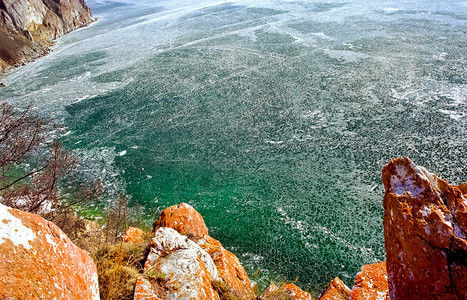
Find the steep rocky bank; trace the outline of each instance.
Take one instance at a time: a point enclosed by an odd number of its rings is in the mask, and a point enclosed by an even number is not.
[[[383,170],[383,181],[386,191],[384,198],[384,229],[389,287],[391,299],[467,299],[467,187],[465,183],[459,186],[453,186],[421,167],[417,166],[407,158],[399,158],[391,161]]]
[[[386,191],[384,198],[384,230],[387,261],[363,266],[357,275],[351,290],[338,278],[333,279],[317,299],[322,300],[454,299],[467,299],[467,184],[452,186],[415,164],[407,158],[399,158],[391,161],[383,170],[383,181]],[[201,215],[190,205],[183,203],[165,209],[154,224],[150,243],[141,243],[146,233],[136,228],[129,228],[123,238],[123,244],[139,247],[147,253],[141,261],[144,265],[137,274],[129,290],[135,300],[193,299],[200,300],[220,299],[265,300],[283,299],[296,300],[312,300],[312,295],[289,282],[280,286],[272,284],[259,296],[254,282],[250,280],[239,260],[233,253],[226,250],[219,241],[209,236],[209,231]],[[68,299],[96,299],[96,267],[87,254],[74,245],[55,225],[37,216],[0,206],[0,297],[19,299],[26,293],[38,299],[62,293]],[[21,279],[26,272],[30,272],[27,279]]]
[[[11,67],[19,66],[47,54],[54,40],[75,29],[85,26],[94,20],[90,10],[84,0],[0,0],[0,74]]]

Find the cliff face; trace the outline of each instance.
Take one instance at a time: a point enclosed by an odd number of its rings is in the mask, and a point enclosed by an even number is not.
[[[466,185],[453,186],[424,169],[416,165],[406,157],[394,159],[383,169],[383,181],[386,191],[384,198],[384,229],[390,299],[467,299],[467,192]]]
[[[18,66],[46,54],[54,39],[60,37],[73,30],[84,26],[90,23],[94,20],[89,8],[86,4],[84,0],[0,0],[0,72],[11,66]]]

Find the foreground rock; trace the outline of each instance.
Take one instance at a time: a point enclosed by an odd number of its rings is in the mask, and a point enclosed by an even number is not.
[[[275,284],[271,284],[262,294],[260,298],[262,300],[274,300],[278,299],[299,300],[311,300],[311,295],[304,291],[294,284],[290,283],[291,284],[284,284],[279,289]]]
[[[209,255],[199,246],[185,236],[181,235],[172,228],[162,227],[157,230],[150,246],[150,252],[145,264],[146,280],[138,280],[137,291],[143,290],[139,285],[150,283],[150,290],[154,291],[154,296],[164,299],[198,299],[200,300],[219,299],[218,293],[214,289],[213,283],[221,282],[217,269]]]
[[[327,287],[321,294],[318,298],[318,300],[347,300],[350,298],[351,290],[337,277],[331,281]]]
[[[84,0],[70,0],[66,1],[56,0],[0,0],[0,72],[11,66],[17,66],[32,60],[47,53],[49,48],[52,44],[53,40],[75,29],[86,25],[94,20],[89,9]]]
[[[386,268],[386,262],[377,263],[368,265],[364,265],[361,270],[357,275],[355,279],[354,286],[351,291],[351,300],[389,300],[388,278]]]
[[[98,282],[95,264],[87,253],[76,246],[71,241],[56,225],[36,215],[9,208],[0,203],[0,299],[99,299]]]
[[[138,280],[135,290],[135,299],[172,299],[171,297],[186,297],[186,299],[219,299],[219,296],[227,296],[237,299],[255,299],[252,284],[240,262],[234,254],[226,250],[219,242],[208,235],[208,230],[201,215],[192,207],[185,203],[164,209],[154,226],[154,237],[150,246],[150,253],[146,262],[145,267],[147,276]]]
[[[382,174],[386,192],[384,198],[384,229],[390,299],[467,299],[467,185],[463,184],[458,187],[450,185],[424,169],[417,166],[407,158],[399,158],[391,161],[383,170]]]

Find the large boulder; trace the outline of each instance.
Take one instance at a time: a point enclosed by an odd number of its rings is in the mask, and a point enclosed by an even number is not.
[[[98,281],[96,267],[90,256],[71,242],[69,238],[54,224],[37,215],[9,208],[0,203],[0,299],[99,299]]]
[[[361,270],[357,275],[354,282],[354,285],[351,291],[351,300],[389,300],[388,279],[386,268],[386,262],[382,262],[373,264],[364,265]]]
[[[255,295],[252,283],[239,260],[233,253],[226,250],[220,242],[208,235],[208,230],[202,217],[193,207],[186,203],[182,203],[167,208],[163,210],[159,218],[154,224],[154,232],[160,228],[167,227],[175,229],[179,233],[187,236],[209,254],[214,263],[222,282],[228,290],[229,295],[238,299],[254,299]]]
[[[203,238],[196,240],[197,244],[210,255],[223,281],[229,289],[231,294],[237,298],[235,299],[241,299],[245,300],[254,298],[254,293],[251,282],[245,270],[236,256],[224,248],[219,241],[209,236],[204,236]]]
[[[123,242],[132,243],[139,243],[143,241],[144,233],[141,229],[133,227],[129,227],[122,238]]]
[[[321,294],[318,298],[318,300],[347,300],[350,298],[351,290],[344,283],[344,282],[337,277],[335,277],[329,284],[327,287]]]
[[[382,175],[385,188],[384,205],[384,231],[390,299],[467,299],[467,202],[466,185],[462,184],[458,187],[450,185],[445,181],[430,173],[422,167],[416,166],[409,158],[402,157],[391,161],[383,170]]]
[[[153,289],[153,287],[151,283],[147,278],[143,277],[139,277],[137,280],[135,287],[134,294],[134,299],[137,300],[160,300],[162,299],[157,296],[157,292]],[[164,295],[162,291],[160,293]]]
[[[208,235],[208,230],[205,224],[203,217],[190,205],[186,203],[181,203],[181,204],[172,206],[164,209],[160,215],[159,219],[155,222],[154,227],[154,232],[161,227],[168,227],[172,228],[181,234],[186,235],[195,235],[199,236]]]
[[[187,237],[180,234],[172,228],[161,227],[155,233],[155,235],[151,242],[150,251],[144,267],[147,279],[138,279],[135,290],[139,292],[135,294],[135,299],[146,299],[138,297],[142,294],[149,296],[152,289],[154,298],[169,299],[213,300],[220,299],[217,292],[214,288],[214,284],[222,281],[210,256],[198,245]]]

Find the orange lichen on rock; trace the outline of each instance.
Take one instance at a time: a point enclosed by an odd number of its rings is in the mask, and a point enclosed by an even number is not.
[[[225,284],[229,287],[232,293],[236,295],[238,299],[252,299],[255,295],[252,288],[252,284],[238,258],[232,253],[228,251],[222,246],[220,242],[209,236],[206,236],[196,242],[210,255],[214,262],[215,266],[216,266],[220,276]]]
[[[205,224],[203,217],[190,205],[185,203],[180,203],[182,204],[172,206],[164,209],[160,215],[159,219],[155,222],[154,227],[154,232],[161,227],[169,227],[174,229],[181,234],[186,235],[195,235],[199,236],[208,235],[208,230]]]
[[[386,262],[382,262],[373,264],[364,265],[361,270],[357,275],[354,282],[354,286],[351,291],[351,295],[350,299],[355,300],[384,300],[389,299],[388,279],[387,275],[386,266]]]
[[[351,290],[344,283],[344,282],[337,277],[335,277],[329,284],[327,287],[321,294],[318,298],[318,300],[347,300],[350,298]]]
[[[192,264],[191,269],[199,269],[200,273],[192,276],[190,286],[195,287],[194,280],[203,288],[199,291],[190,291],[191,295],[199,295],[196,297],[205,297],[201,295],[208,295],[206,299],[213,299],[219,295],[212,296],[213,282],[218,283],[227,288],[230,295],[234,296],[238,299],[248,300],[256,297],[252,288],[252,284],[238,258],[232,253],[226,250],[219,242],[208,235],[208,230],[201,215],[191,206],[183,202],[182,203],[165,209],[154,224],[155,237],[151,244],[151,251],[145,264],[146,269],[151,270],[156,266],[161,274],[166,274],[170,267],[166,258],[168,252],[173,259],[171,262],[184,267]],[[167,282],[151,282],[154,289]],[[209,276],[198,276],[205,267]],[[174,283],[177,279],[170,274],[166,279],[170,278]],[[165,273],[160,270],[161,266],[165,267]],[[182,281],[188,278],[185,273]],[[158,253],[165,253],[162,258]],[[195,255],[197,259],[195,263],[194,259]]]
[[[152,288],[152,286],[148,279],[147,279],[143,277],[139,277],[137,280],[135,287],[134,296],[134,300],[161,300],[161,299],[157,297],[155,292]]]
[[[8,208],[0,203],[0,255],[0,299],[99,299],[98,283],[96,267],[90,256],[71,242],[69,238],[54,224],[37,215]]]
[[[297,286],[295,284],[289,283],[291,284],[286,284],[281,287],[280,289],[286,290],[289,295],[289,298],[292,300],[311,300],[311,296],[309,293],[302,290]]]
[[[141,229],[133,227],[129,227],[122,238],[123,242],[136,243],[142,242],[144,233]]]
[[[391,299],[467,299],[467,199],[465,195],[467,188],[465,183],[458,186],[453,186],[421,167],[417,166],[406,157],[394,159],[383,169],[382,176],[385,187],[384,206],[384,229],[388,279]]]

